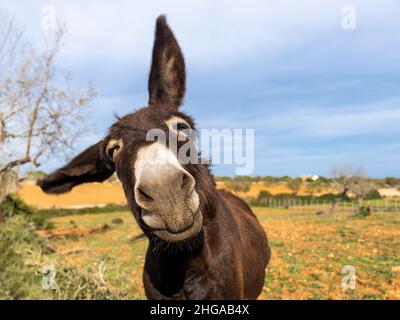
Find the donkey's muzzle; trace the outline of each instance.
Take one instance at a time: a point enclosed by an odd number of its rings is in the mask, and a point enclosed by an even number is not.
[[[201,230],[202,221],[202,217],[199,211],[199,198],[195,188],[195,181],[192,175],[181,166],[175,163],[165,162],[154,163],[143,170],[136,171],[136,183],[134,189],[135,199],[137,203],[143,209],[142,219],[145,224],[152,229],[154,233],[165,240],[173,242],[185,240],[194,236]]]

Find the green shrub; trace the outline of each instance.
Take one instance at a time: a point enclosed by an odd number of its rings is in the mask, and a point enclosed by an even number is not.
[[[35,171],[28,171],[26,174],[26,178],[33,180],[35,180],[44,178],[49,175],[46,172],[39,170]]]
[[[116,218],[111,221],[113,224],[123,224],[124,222],[125,221],[121,218]]]
[[[260,191],[258,195],[258,199],[270,198],[274,196],[269,192],[265,190],[261,190],[263,191]]]
[[[27,205],[18,195],[14,194],[9,194],[1,204],[1,206],[3,213],[4,217],[10,217],[14,215],[25,214],[31,214],[34,212],[32,208]]]
[[[366,200],[375,200],[380,199],[382,198],[379,192],[375,189],[368,192],[364,198]]]
[[[47,250],[44,241],[34,235],[35,229],[33,224],[22,216],[17,216],[9,219],[1,225],[0,230],[0,299],[33,299],[50,298],[51,296],[42,292],[40,285],[41,276],[33,265],[40,255]]]
[[[335,194],[331,193],[327,193],[319,196],[315,198],[319,200],[329,201],[333,201],[337,199],[339,197]]]
[[[250,205],[259,206],[269,206],[270,202],[269,199],[271,199],[272,203],[275,201],[279,201],[280,204],[286,207],[290,205],[291,202],[296,201],[310,202],[315,201],[333,201],[339,197],[333,193],[325,194],[320,196],[304,195],[298,195],[290,193],[282,193],[274,195],[269,192],[265,190],[261,190],[257,198],[252,198],[246,199]]]
[[[25,203],[18,195],[14,194],[9,194],[2,203],[0,210],[2,210],[4,219],[8,219],[14,216],[20,215],[24,215],[29,221],[33,222],[37,229],[50,229],[54,227],[53,223],[48,222],[48,216],[34,209]]]
[[[47,218],[50,217],[77,215],[91,214],[104,213],[121,211],[125,211],[129,210],[128,205],[108,204],[106,206],[98,207],[91,207],[75,209],[58,208],[44,209],[37,210],[37,213],[42,214]]]
[[[370,216],[372,211],[370,207],[368,206],[361,206],[358,211],[358,215],[364,217]]]

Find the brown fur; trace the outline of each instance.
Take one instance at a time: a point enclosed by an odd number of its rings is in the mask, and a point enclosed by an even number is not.
[[[156,236],[142,220],[142,210],[136,202],[134,194],[135,178],[133,166],[139,148],[152,142],[146,141],[146,134],[150,129],[159,128],[169,132],[165,122],[173,116],[177,116],[183,119],[194,129],[194,121],[188,116],[178,110],[185,92],[185,69],[183,57],[178,45],[166,22],[165,17],[161,16],[157,19],[156,35],[149,81],[149,106],[140,109],[118,120],[110,129],[106,138],[83,152],[65,166],[38,183],[43,190],[49,193],[59,193],[66,192],[80,183],[105,180],[116,170],[125,192],[129,206],[138,224],[149,239],[150,243],[147,252],[143,278],[146,294],[149,299],[256,299],[262,290],[265,276],[265,268],[270,258],[270,251],[265,233],[248,205],[237,197],[226,191],[218,190],[208,166],[203,164],[190,164],[183,166],[194,178],[196,183],[195,188],[200,198],[200,211],[204,217],[202,231],[192,239],[176,243],[170,243]],[[123,149],[114,160],[107,155],[107,144],[111,139],[123,141]]]

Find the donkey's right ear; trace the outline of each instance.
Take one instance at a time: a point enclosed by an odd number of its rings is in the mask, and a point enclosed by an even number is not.
[[[83,183],[94,182],[102,182],[111,176],[115,170],[115,166],[112,160],[107,155],[106,151],[108,139],[105,139],[90,147],[81,153],[65,166],[57,170],[45,178],[38,181],[37,183],[45,193],[58,194],[68,192],[75,186]]]

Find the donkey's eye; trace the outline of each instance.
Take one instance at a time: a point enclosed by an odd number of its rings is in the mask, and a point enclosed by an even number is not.
[[[189,128],[189,126],[185,123],[181,122],[183,123],[177,123],[176,126],[176,130],[179,131],[188,130]]]
[[[194,131],[188,123],[183,119],[174,116],[170,119],[166,121],[167,126],[173,131],[177,134],[178,138],[183,141],[182,139],[191,139],[193,136],[195,132]]]

